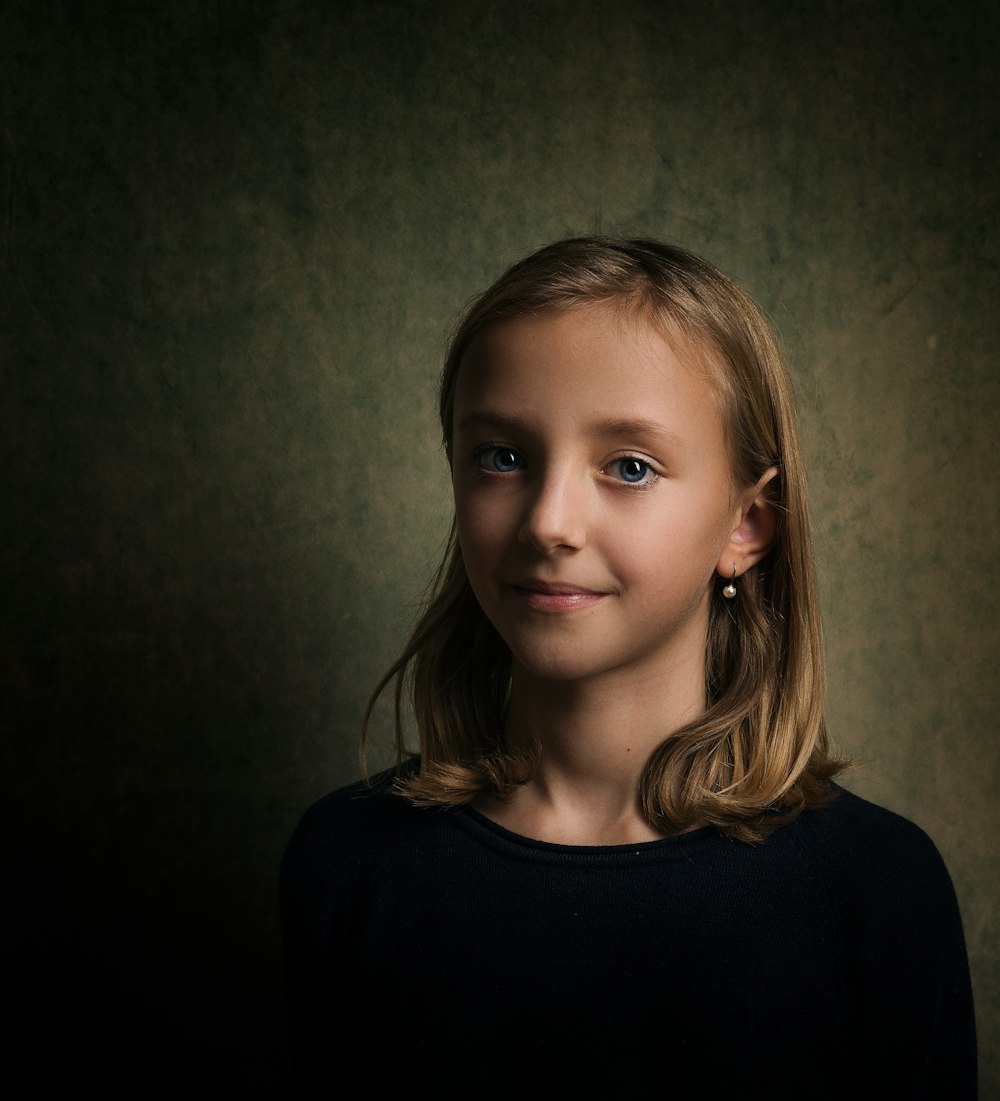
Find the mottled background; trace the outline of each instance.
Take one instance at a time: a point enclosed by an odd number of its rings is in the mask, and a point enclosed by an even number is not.
[[[998,260],[998,9],[990,2],[480,2],[189,0],[162,3],[0,2],[0,140],[2,727],[15,930],[8,940],[30,983],[7,994],[18,1023],[6,1039],[41,1081],[63,1075],[139,1097],[161,1082],[198,1094],[279,1096],[284,1047],[276,904],[276,866],[299,813],[318,795],[358,776],[356,737],[365,697],[403,637],[448,527],[447,481],[434,425],[434,390],[444,339],[460,307],[513,259],[556,236],[594,230],[658,235],[696,249],[738,278],[772,315],[794,366],[813,498],[830,673],[829,715],[837,746],[863,761],[849,786],[919,821],[937,841],[953,873],[966,924],[978,1008],[984,1097],[998,1096],[998,532],[997,420],[1000,415]]]

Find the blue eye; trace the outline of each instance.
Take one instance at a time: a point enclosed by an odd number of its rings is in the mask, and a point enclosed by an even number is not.
[[[480,467],[487,472],[512,473],[522,467],[523,461],[516,451],[508,447],[502,446],[488,446],[479,450],[476,457]]]
[[[520,460],[514,451],[504,448],[498,448],[493,452],[492,459],[493,465],[498,471],[507,472],[517,469],[521,465]]]
[[[615,465],[622,480],[631,484],[641,483],[647,479],[651,472],[649,464],[642,460],[635,458],[625,458],[617,461]]]

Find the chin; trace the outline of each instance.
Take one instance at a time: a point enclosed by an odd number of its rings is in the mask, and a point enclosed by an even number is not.
[[[599,676],[610,671],[616,663],[601,660],[591,655],[571,654],[553,652],[553,647],[542,653],[525,652],[512,648],[513,659],[515,666],[534,679],[558,682],[573,682]]]

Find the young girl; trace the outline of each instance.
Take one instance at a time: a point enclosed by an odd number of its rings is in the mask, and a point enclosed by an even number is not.
[[[430,600],[405,649],[368,704],[395,683],[397,767],[324,797],[305,814],[287,848],[280,881],[293,1061],[303,1094],[325,1089],[354,1067],[378,1083],[455,1090],[560,1088],[616,1097],[647,1089],[678,1097],[971,1098],[977,1094],[974,1018],[963,930],[950,878],[933,844],[917,826],[844,790],[832,781],[845,764],[830,754],[823,720],[823,666],[803,472],[787,371],[763,314],[731,280],[695,254],[656,241],[593,238],[558,241],[514,265],[470,307],[452,342],[441,381],[440,414],[455,500],[455,527]],[[406,695],[415,715],[420,751],[404,748]]]

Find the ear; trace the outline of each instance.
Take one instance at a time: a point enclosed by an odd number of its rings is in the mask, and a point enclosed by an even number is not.
[[[762,559],[772,547],[776,536],[778,519],[777,510],[772,498],[779,472],[777,467],[770,467],[756,484],[740,494],[736,513],[734,517],[735,524],[717,565],[717,573],[728,580],[732,578],[734,570],[737,578]]]

